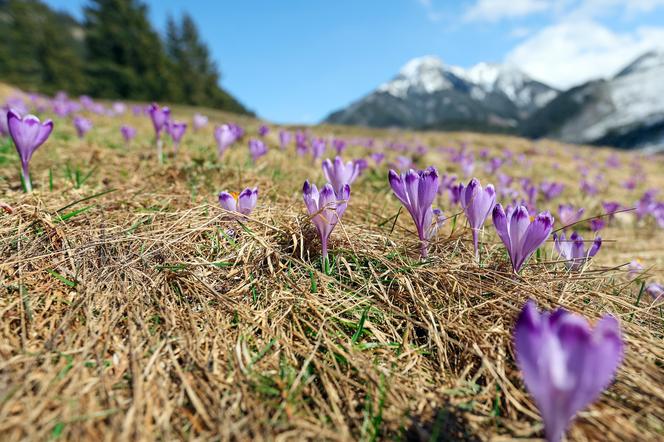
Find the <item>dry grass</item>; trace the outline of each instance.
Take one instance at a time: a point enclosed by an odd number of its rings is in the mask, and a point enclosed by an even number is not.
[[[626,219],[603,232],[607,241],[597,260],[583,274],[569,274],[552,258],[550,243],[538,263],[534,259],[519,278],[509,273],[503,250],[490,226],[485,232],[482,266],[473,263],[469,234],[462,222],[448,222],[432,247],[428,262],[419,263],[412,225],[404,214],[393,222],[399,206],[387,187],[385,168],[370,172],[354,185],[348,210],[330,245],[335,261],[330,275],[321,272],[316,235],[305,214],[299,189],[307,177],[321,183],[322,173],[306,159],[274,149],[255,166],[248,165],[245,143],[232,149],[222,165],[215,164],[210,127],[202,133],[187,135],[179,158],[157,168],[148,120],[128,117],[141,133],[132,148],[122,148],[118,130],[122,120],[94,117],[96,127],[87,142],[76,139],[70,123],[59,119],[54,136],[35,156],[32,167],[37,192],[26,196],[18,190],[18,167],[10,149],[0,152],[0,197],[16,210],[0,216],[0,431],[3,440],[180,440],[375,440],[499,440],[542,437],[541,421],[515,367],[511,339],[512,321],[527,298],[535,298],[542,307],[564,306],[594,319],[607,312],[620,318],[627,343],[626,359],[614,383],[598,402],[580,415],[567,437],[574,441],[664,439],[663,311],[641,298],[637,307],[638,284],[628,282],[620,265],[640,256],[655,277],[664,275],[663,231],[650,225],[635,226]],[[586,200],[574,188],[578,180],[571,163],[573,153],[600,164],[610,152],[546,142],[533,151],[531,142],[515,138],[466,134],[422,134],[321,127],[312,129],[318,134],[371,135],[383,139],[416,137],[431,147],[467,141],[473,149],[510,147],[515,152],[526,152],[533,165],[513,172],[540,180],[550,175],[569,183],[566,193],[550,207],[568,201],[586,205],[596,215],[601,198],[633,202],[618,184],[630,169],[605,170],[610,185],[596,201]],[[216,192],[258,184],[260,204],[251,219],[241,224],[228,219],[216,203]],[[663,185],[662,158],[645,161],[650,187]],[[78,190],[63,176],[66,163],[92,175]],[[454,168],[433,150],[418,165],[434,164],[442,170]],[[255,133],[257,121],[243,120],[250,133]],[[191,115],[189,109],[175,109],[176,118]],[[231,117],[208,112],[215,123]],[[453,213],[445,198],[440,201],[447,214]],[[53,176],[53,191],[49,190],[49,168]],[[559,172],[551,167],[553,160],[561,163]]]

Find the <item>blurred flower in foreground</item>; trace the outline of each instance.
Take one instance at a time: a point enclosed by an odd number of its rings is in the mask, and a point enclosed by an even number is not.
[[[552,230],[554,220],[549,212],[543,212],[535,217],[531,218],[526,207],[522,206],[518,206],[514,208],[508,205],[506,213],[501,204],[496,204],[493,210],[493,222],[499,236],[506,247],[511,261],[514,272],[518,273],[522,266],[527,260],[548,238]]]
[[[575,224],[580,221],[586,209],[582,208],[576,209],[575,207],[569,204],[559,204],[558,214],[560,223],[562,227],[567,227]]]
[[[336,192],[329,182],[319,191],[315,184],[310,184],[308,180],[304,182],[303,191],[303,198],[312,222],[318,231],[322,247],[322,253],[323,261],[327,262],[328,246],[328,240],[334,228],[343,215],[346,209],[350,195],[350,186],[346,183]]]
[[[87,132],[88,132],[92,129],[93,125],[90,120],[80,116],[76,116],[73,121],[77,134],[79,138],[83,138]]]
[[[228,147],[236,141],[236,136],[231,127],[227,123],[219,126],[215,127],[214,133],[214,137],[217,143],[218,158],[221,159],[221,158]]]
[[[193,130],[197,131],[205,127],[208,123],[208,117],[199,113],[195,113],[192,119]]]
[[[534,301],[529,300],[521,312],[516,323],[514,333],[514,343],[517,363],[521,371],[527,389],[534,399],[544,422],[546,438],[548,442],[557,442],[561,440],[569,424],[576,414],[598,398],[611,382],[623,357],[624,344],[621,336],[619,323],[613,316],[607,315],[603,316],[592,330],[585,317],[560,309],[550,312],[539,312]]]
[[[322,164],[323,173],[328,182],[331,183],[335,192],[339,192],[345,184],[351,185],[359,175],[360,171],[360,165],[352,161],[344,163],[342,159],[337,156],[333,162],[329,159],[324,160]]]
[[[389,183],[395,195],[409,212],[415,224],[421,244],[421,258],[426,258],[428,254],[428,242],[436,233],[445,220],[440,209],[433,209],[432,204],[436,196],[439,185],[438,171],[433,166],[424,170],[416,171],[412,169],[400,175],[393,170],[389,170]]]
[[[267,155],[267,147],[265,143],[261,140],[255,139],[251,139],[248,144],[250,153],[254,162],[254,163],[262,156]]]
[[[585,243],[583,239],[577,232],[573,232],[569,239],[566,239],[565,234],[561,233],[559,237],[555,232],[553,236],[555,249],[559,254],[561,258],[565,260],[565,266],[571,270],[578,270],[582,267],[584,263],[594,257],[601,247],[602,241],[600,236],[596,237],[591,247],[587,250],[585,248]]]
[[[219,202],[222,208],[230,212],[236,212],[246,216],[250,215],[257,203],[258,191],[258,187],[252,188],[245,188],[239,195],[235,193],[223,192],[219,193]]]
[[[135,128],[132,127],[127,125],[123,125],[120,129],[122,135],[124,139],[127,146],[136,135],[137,132]]]
[[[478,240],[479,232],[490,213],[495,205],[496,195],[494,188],[492,184],[483,189],[479,181],[474,177],[467,186],[460,184],[460,202],[472,230],[473,242],[476,258],[479,259],[479,247]]]
[[[53,123],[50,119],[42,123],[36,116],[32,115],[20,116],[12,110],[7,112],[8,131],[15,145],[17,151],[19,155],[22,167],[22,174],[26,192],[32,191],[32,186],[29,171],[29,163],[33,154],[47,139],[50,135],[53,129]]]

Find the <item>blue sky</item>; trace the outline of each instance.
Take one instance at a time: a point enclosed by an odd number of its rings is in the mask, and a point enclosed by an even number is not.
[[[600,76],[610,75],[639,54],[664,42],[664,0],[269,0],[147,0],[151,19],[157,29],[163,30],[168,14],[178,15],[186,10],[193,16],[222,71],[222,85],[262,117],[276,122],[315,123],[330,112],[348,104],[394,76],[409,59],[426,54],[438,55],[445,63],[466,67],[482,61],[513,62],[536,78],[562,88]],[[85,0],[45,0],[51,6],[69,11],[80,18]]]

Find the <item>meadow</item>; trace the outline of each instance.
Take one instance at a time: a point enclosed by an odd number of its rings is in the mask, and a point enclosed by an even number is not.
[[[0,138],[0,201],[10,207],[0,215],[0,439],[7,440],[532,440],[543,437],[542,420],[516,366],[512,332],[517,316],[529,298],[545,309],[563,307],[595,321],[607,312],[619,319],[626,350],[615,380],[597,401],[580,413],[567,433],[568,441],[639,441],[664,439],[664,311],[644,290],[651,282],[664,282],[664,229],[651,214],[639,219],[635,210],[645,191],[664,187],[664,156],[488,134],[398,131],[335,126],[290,127],[316,137],[344,139],[347,146],[340,154],[346,160],[365,158],[368,166],[352,185],[348,207],[329,240],[329,266],[322,265],[320,240],[301,196],[304,181],[325,184],[320,160],[337,155],[330,142],[320,158],[298,153],[292,141],[281,149],[278,126],[254,119],[202,108],[172,107],[172,118],[189,123],[176,156],[169,139],[165,137],[163,165],[157,159],[152,123],[146,114],[133,115],[130,102],[123,114],[114,117],[81,110],[93,127],[80,139],[70,116],[61,118],[46,110],[38,116],[53,118],[54,131],[30,163],[34,192],[22,192],[19,159],[9,138]],[[585,208],[581,221],[572,227],[591,240],[590,218],[604,219],[601,251],[578,272],[567,269],[549,239],[516,275],[489,217],[480,234],[480,260],[476,261],[471,233],[462,211],[445,190],[435,199],[446,219],[422,260],[414,224],[389,187],[388,170],[403,165],[406,157],[419,169],[431,166],[466,183],[473,177],[496,186],[497,201],[505,205],[527,196],[527,185],[554,181],[565,185],[562,193],[548,200],[538,191],[531,203],[555,216],[554,230],[565,227],[557,218],[560,203]],[[248,217],[233,217],[219,205],[218,194],[258,186],[258,204]],[[215,125],[230,122],[241,125],[245,133],[219,159],[213,133]],[[267,154],[253,161],[246,143],[267,123]],[[137,136],[127,145],[119,132],[124,123],[136,128]],[[210,123],[195,132],[190,121],[195,113],[207,115]],[[620,212],[608,217],[602,202],[620,202]],[[2,85],[1,101],[21,92]],[[384,161],[373,160],[371,153],[385,153]]]

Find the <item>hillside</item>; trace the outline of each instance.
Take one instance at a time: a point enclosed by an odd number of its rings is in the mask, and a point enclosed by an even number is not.
[[[566,203],[585,208],[584,219],[607,214],[601,203],[614,200],[627,209],[661,201],[661,193],[643,199],[648,190],[664,188],[664,157],[498,135],[457,132],[387,130],[329,125],[285,129],[306,131],[308,146],[320,137],[345,141],[344,159],[365,159],[368,166],[353,184],[347,209],[330,238],[330,268],[321,268],[321,245],[301,195],[305,179],[322,185],[321,159],[335,156],[331,141],[321,157],[314,160],[310,148],[301,156],[292,140],[281,150],[278,127],[268,123],[267,154],[252,161],[247,145],[265,121],[204,108],[172,106],[172,118],[189,124],[176,157],[166,137],[164,165],[157,162],[152,123],[141,107],[118,114],[81,110],[67,118],[55,117],[45,99],[40,117],[54,118],[54,132],[29,163],[35,192],[21,191],[20,164],[10,140],[0,137],[0,201],[12,208],[0,214],[0,432],[6,440],[445,440],[534,439],[543,437],[541,417],[516,367],[511,336],[514,322],[526,299],[536,299],[541,309],[563,307],[595,321],[608,312],[619,320],[626,346],[623,364],[605,394],[577,416],[566,440],[659,440],[664,427],[662,308],[643,292],[646,282],[664,281],[664,230],[647,211],[639,221],[632,211],[617,213],[600,232],[604,242],[599,254],[580,272],[567,271],[548,240],[516,276],[490,220],[480,236],[481,261],[475,262],[470,230],[460,209],[443,190],[434,203],[448,219],[429,245],[429,258],[421,260],[414,224],[388,186],[387,169],[412,160],[417,168],[436,166],[440,174],[457,174],[464,183],[472,176],[495,184],[500,203],[528,197],[528,185],[556,181],[566,186],[561,194],[548,200],[540,190],[533,201],[539,210],[551,210],[560,229],[558,206]],[[257,185],[258,203],[247,219],[221,209],[219,191],[238,192]],[[215,124],[237,122],[246,133],[218,159],[213,134]],[[80,139],[71,120],[75,114],[90,119],[93,128]],[[11,97],[29,103],[27,95],[0,84],[0,103]],[[132,125],[138,133],[128,146],[120,136],[121,125]],[[192,132],[193,114],[209,116],[209,125]],[[639,258],[645,269],[636,278],[627,264]],[[574,226],[588,239],[594,237],[586,221]],[[113,102],[94,101],[106,110]]]

